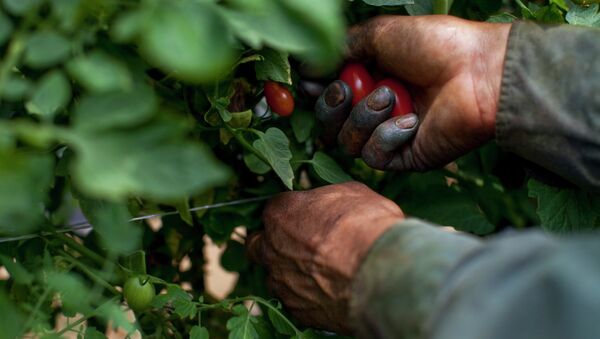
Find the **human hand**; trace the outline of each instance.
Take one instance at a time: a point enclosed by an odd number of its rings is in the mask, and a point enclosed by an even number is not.
[[[393,224],[404,217],[399,207],[393,202],[374,192],[364,185],[356,182],[331,185],[307,191],[282,193],[270,201],[264,211],[263,218],[265,230],[250,237],[247,242],[249,256],[255,261],[265,265],[269,273],[267,283],[273,293],[279,298],[296,319],[305,325],[343,333],[349,333],[348,308],[353,277],[372,244]]]
[[[425,170],[442,166],[493,138],[505,54],[510,24],[494,24],[468,21],[448,16],[382,16],[350,29],[347,52],[349,60],[374,63],[378,68],[408,84],[414,99],[415,114],[390,119],[390,112],[393,106],[393,96],[389,89],[381,88],[377,89],[355,106],[351,107],[351,91],[343,81],[336,81],[329,85],[316,104],[317,117],[325,124],[325,138],[337,137],[338,141],[350,155],[361,156],[369,166],[379,169],[410,170]]]

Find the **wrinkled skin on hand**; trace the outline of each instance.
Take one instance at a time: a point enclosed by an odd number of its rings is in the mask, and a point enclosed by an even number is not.
[[[408,84],[414,100],[416,115],[410,115],[400,118],[389,118],[393,99],[390,92],[379,88],[352,109],[349,88],[340,80],[329,85],[316,104],[317,117],[324,123],[326,131],[324,137],[326,141],[337,140],[349,155],[362,156],[368,165],[376,169],[415,170],[421,171],[443,166],[494,137],[504,58],[510,25],[473,22],[447,16],[382,16],[350,29],[347,54],[350,60],[373,63],[377,67]]]
[[[374,241],[393,224],[404,217],[399,207],[393,202],[379,195],[361,183],[351,182],[342,184],[327,186],[303,192],[289,192],[281,194],[269,202],[263,214],[265,231],[251,236],[247,243],[249,255],[252,259],[265,265],[269,273],[267,282],[270,288],[297,320],[308,326],[349,334],[351,330],[348,320],[348,306],[353,278],[360,264]]]

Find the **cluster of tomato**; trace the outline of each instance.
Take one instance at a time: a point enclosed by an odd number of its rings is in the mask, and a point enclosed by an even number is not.
[[[395,96],[395,104],[391,114],[394,117],[401,116],[413,112],[412,98],[404,85],[398,81],[392,78],[385,78],[377,82],[373,78],[364,65],[357,63],[349,63],[342,68],[339,79],[344,82],[349,86],[353,93],[352,104],[354,106],[373,91],[380,87],[385,86],[392,90]],[[289,116],[293,113],[295,106],[294,98],[290,90],[281,84],[271,81],[266,81],[264,87],[264,95],[267,103],[271,110],[281,116]]]

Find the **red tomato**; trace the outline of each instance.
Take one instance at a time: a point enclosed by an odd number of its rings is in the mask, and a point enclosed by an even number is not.
[[[383,86],[387,86],[389,88],[394,92],[395,96],[395,105],[390,116],[395,117],[405,115],[409,113],[413,112],[413,106],[412,99],[409,93],[404,85],[396,80],[391,78],[387,78],[377,83],[376,88]]]
[[[339,79],[345,82],[350,88],[353,94],[352,105],[355,105],[372,92],[375,88],[375,83],[372,77],[368,72],[364,65],[357,63],[350,63],[345,65],[340,74]]]
[[[295,104],[294,99],[290,91],[285,87],[276,82],[270,81],[266,81],[264,87],[264,94],[266,98],[267,103],[270,107],[272,111],[282,116],[288,116],[293,113]]]

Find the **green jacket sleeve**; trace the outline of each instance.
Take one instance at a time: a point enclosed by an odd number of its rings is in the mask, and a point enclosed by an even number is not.
[[[409,219],[392,228],[375,243],[357,274],[354,285],[351,311],[358,338],[445,339],[537,339],[586,339],[600,337],[600,292],[600,265],[597,261],[600,251],[600,235],[575,236],[558,239],[538,231],[516,232],[496,236],[485,243],[462,233],[452,233],[421,221]]]
[[[512,27],[507,47],[496,126],[496,139],[500,146],[536,164],[585,189],[600,193],[600,30],[567,25],[548,27],[542,27],[530,22],[516,22]]]

